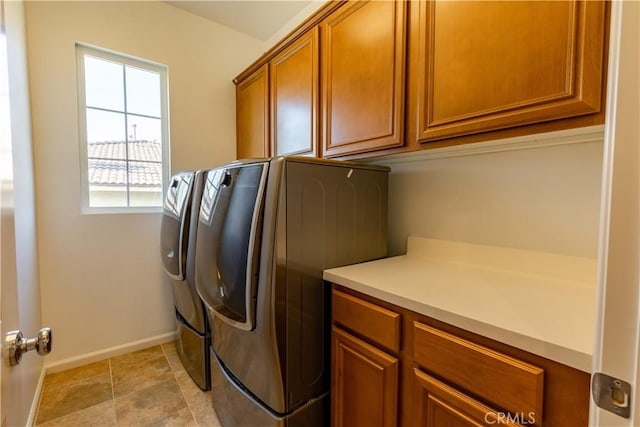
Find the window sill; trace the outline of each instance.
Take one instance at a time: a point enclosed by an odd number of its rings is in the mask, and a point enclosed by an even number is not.
[[[123,214],[160,214],[164,211],[162,207],[95,207],[82,207],[81,210],[81,214],[86,215],[99,215],[108,214],[106,215],[114,214],[118,215]]]

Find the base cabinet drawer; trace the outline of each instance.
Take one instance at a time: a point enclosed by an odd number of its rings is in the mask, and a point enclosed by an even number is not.
[[[414,399],[415,427],[441,427],[445,426],[466,427],[490,426],[497,425],[511,427],[522,426],[516,421],[520,420],[527,424],[535,424],[535,417],[531,414],[508,414],[497,411],[475,400],[461,392],[439,381],[416,368],[414,371],[415,375],[415,394]]]
[[[400,331],[401,317],[399,314],[340,291],[334,290],[332,293],[332,318],[334,322],[370,340],[377,345],[379,345],[396,353],[400,351]]]
[[[368,427],[373,426],[392,427],[397,425],[398,411],[399,360],[394,357],[334,326],[332,332],[332,427]]]
[[[544,370],[538,367],[421,323],[414,322],[414,359],[416,363],[439,377],[512,413],[520,413],[533,414],[533,418],[543,419]]]

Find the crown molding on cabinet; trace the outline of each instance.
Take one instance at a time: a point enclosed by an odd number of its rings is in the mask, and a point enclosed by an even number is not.
[[[232,80],[236,85],[241,82],[262,66],[270,61],[274,57],[301,37],[302,35],[321,23],[321,21],[331,14],[335,10],[344,4],[347,0],[329,0],[315,12],[302,22],[278,42]]]
[[[528,135],[470,144],[466,144],[391,155],[369,159],[361,159],[362,162],[385,165],[400,164],[447,158],[459,157],[519,150],[536,149],[544,147],[595,142],[603,142],[605,125],[592,126],[538,134]]]

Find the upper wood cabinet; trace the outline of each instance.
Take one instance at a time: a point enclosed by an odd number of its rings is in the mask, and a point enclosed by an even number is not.
[[[237,159],[247,158],[264,157],[269,156],[269,93],[268,64],[265,64],[245,79],[236,84],[236,118],[237,140]]]
[[[322,97],[323,153],[325,158],[403,145],[404,100],[405,84],[405,41],[406,3],[402,1],[356,1],[348,3],[331,14],[321,23],[322,45]]]
[[[319,69],[318,28],[315,27],[303,35],[294,43],[273,58],[270,63],[271,117],[271,154],[275,156],[292,154],[318,156],[318,130],[317,126]]]
[[[417,139],[422,142],[593,113],[600,110],[604,59],[605,21],[605,3],[600,1],[520,1],[516,2],[428,1],[415,4],[419,9],[417,30],[412,30],[412,49],[416,49],[409,72],[415,73],[416,86],[410,102],[417,102],[415,117],[410,117],[411,122],[417,118]]]
[[[237,77],[238,157],[248,157],[291,154],[324,157],[345,157],[352,158],[510,137],[604,123],[604,113],[608,3],[602,0],[522,1],[483,2],[479,1],[403,0],[330,0]]]

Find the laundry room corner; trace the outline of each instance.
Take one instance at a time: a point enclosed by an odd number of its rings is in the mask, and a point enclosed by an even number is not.
[[[52,328],[55,336],[54,349],[44,362],[50,372],[173,339],[175,328],[170,287],[162,268],[159,251],[161,212],[94,214],[82,213],[78,96],[75,45],[81,43],[164,64],[168,67],[171,156],[171,170],[211,167],[232,160],[235,155],[235,113],[233,76],[263,49],[263,42],[183,11],[163,2],[25,2],[33,124],[33,135],[43,323]]]

